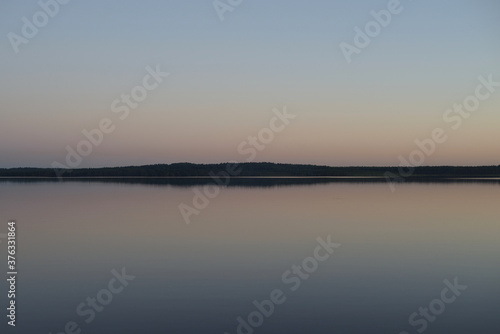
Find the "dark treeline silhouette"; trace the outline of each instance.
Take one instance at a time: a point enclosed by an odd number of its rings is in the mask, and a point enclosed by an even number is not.
[[[231,170],[237,170],[230,176],[239,177],[362,177],[384,177],[388,171],[392,177],[407,178],[458,178],[463,177],[467,178],[474,177],[480,178],[489,177],[500,177],[500,166],[488,166],[466,167],[446,166],[416,167],[410,170],[406,167],[402,168],[394,167],[336,167],[312,165],[268,163],[241,163],[236,165],[227,163],[213,164],[172,163],[174,164],[160,164],[139,166],[94,168],[85,168],[61,170],[56,170],[49,168],[20,168],[0,169],[0,177],[39,177],[48,178],[61,176],[65,178],[86,177],[208,177],[212,174],[219,174],[224,171]]]

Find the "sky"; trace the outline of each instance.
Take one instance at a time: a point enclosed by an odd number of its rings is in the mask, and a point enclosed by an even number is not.
[[[0,167],[51,167],[56,163],[69,167],[92,167],[184,162],[207,163],[230,161],[263,161],[347,166],[351,165],[370,166],[399,165],[402,159],[422,165],[500,165],[500,87],[478,87],[485,80],[500,82],[500,3],[495,0],[401,0],[398,7],[393,0],[326,1],[262,0],[203,0],[85,1],[69,0],[14,1],[0,1]],[[267,130],[277,113],[285,111],[293,117],[277,131]],[[467,101],[475,108],[468,114],[446,111]],[[121,98],[133,92],[142,99],[131,108]],[[356,26],[370,43],[355,43]],[[346,57],[341,46],[348,44],[357,51]],[[83,134],[84,130],[97,134],[92,144]],[[441,129],[440,142],[432,139],[435,129]],[[382,24],[374,22],[372,11],[379,13]],[[249,136],[257,137],[259,149],[250,142]],[[157,81],[149,72],[162,72]],[[423,150],[414,141],[427,143]],[[42,7],[48,8],[52,15],[44,14]],[[79,156],[67,159],[70,151]],[[478,88],[483,99],[475,98]]]

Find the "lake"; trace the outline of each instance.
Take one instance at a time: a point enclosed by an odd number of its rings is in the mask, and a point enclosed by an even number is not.
[[[251,180],[212,190],[213,198],[195,208],[193,202],[196,192],[203,191],[203,182],[153,181],[88,180],[57,182],[38,180],[0,180],[0,199],[1,233],[6,233],[9,219],[17,220],[17,245],[16,328],[2,324],[11,333],[201,333],[228,334],[241,333],[311,334],[336,333],[455,333],[499,334],[500,327],[500,183],[494,180],[479,182],[417,182],[397,184],[393,193],[385,182],[337,180],[279,181]],[[191,207],[190,224],[186,223],[179,209],[181,203]],[[3,234],[0,253],[6,264],[7,245]],[[7,285],[3,279],[1,296],[6,301]]]

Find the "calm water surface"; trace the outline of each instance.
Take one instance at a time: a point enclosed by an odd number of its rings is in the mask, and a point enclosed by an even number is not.
[[[238,333],[238,316],[255,324],[260,320],[253,302],[270,299],[271,290],[280,289],[283,301],[256,327],[240,328],[240,333],[368,333],[438,333],[499,334],[500,330],[500,189],[499,183],[398,184],[394,193],[383,183],[334,183],[261,187],[225,187],[187,226],[178,210],[179,203],[191,204],[196,186],[86,182],[52,182],[22,183],[3,180],[0,184],[0,233],[5,233],[8,219],[15,218],[18,226],[18,311],[16,328],[10,328],[3,313],[2,333],[61,333],[68,322],[74,321],[84,333],[215,333]],[[307,262],[309,272],[304,279],[289,270],[315,254],[319,238],[326,240],[330,234],[332,242],[341,244],[325,261]],[[134,277],[120,292],[108,293],[113,271],[122,271]],[[455,279],[466,288],[454,295],[449,289],[445,297],[455,301],[443,304],[441,295],[447,279],[452,285]],[[104,303],[92,309],[87,300],[98,295]],[[6,282],[2,279],[2,305],[7,306]],[[420,307],[429,309],[430,303],[435,313],[428,311],[428,318],[418,313]],[[6,258],[5,239],[0,245],[0,256]],[[414,324],[408,323],[412,313]],[[321,256],[328,254],[321,248]]]

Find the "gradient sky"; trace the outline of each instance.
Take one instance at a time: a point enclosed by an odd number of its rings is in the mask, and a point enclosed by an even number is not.
[[[444,111],[474,92],[480,75],[492,75],[500,82],[500,3],[496,0],[401,0],[404,10],[348,64],[338,46],[342,41],[353,43],[355,25],[361,27],[371,20],[370,11],[386,9],[388,0],[338,1],[245,0],[221,22],[210,0],[71,1],[15,54],[7,36],[10,31],[21,35],[23,15],[31,20],[40,7],[35,0],[0,2],[0,76],[0,167],[36,166],[49,168],[54,160],[64,163],[67,145],[74,147],[83,139],[82,130],[96,128],[102,118],[111,118],[116,126],[79,166],[88,167],[182,162],[206,163],[246,159],[236,150],[240,143],[269,124],[273,109],[285,107],[298,117],[256,156],[255,161],[264,161],[337,165],[398,165],[398,156],[407,157],[416,147],[413,140],[427,138],[436,126],[445,129],[449,137],[423,164],[479,165],[500,163],[500,89],[454,131],[442,119]],[[157,66],[172,74],[121,122],[111,110],[111,102],[142,82],[147,66]]]

